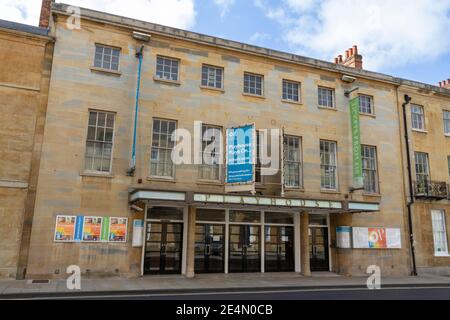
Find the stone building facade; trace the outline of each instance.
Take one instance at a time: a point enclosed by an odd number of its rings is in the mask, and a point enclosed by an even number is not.
[[[363,275],[371,265],[379,266],[383,275],[410,275],[415,270],[444,272],[450,264],[441,241],[435,241],[433,235],[443,235],[438,221],[445,221],[447,200],[424,196],[429,184],[416,181],[449,181],[447,157],[434,152],[437,145],[446,145],[444,130],[433,123],[445,123],[444,110],[449,101],[450,91],[445,86],[437,87],[363,70],[363,57],[355,46],[331,63],[86,9],[81,9],[79,18],[68,5],[44,1],[41,22],[50,27],[50,34],[55,40],[48,96],[42,98],[42,107],[46,105],[45,126],[36,131],[43,148],[31,175],[37,184],[36,199],[32,198],[32,226],[25,257],[18,273],[30,278],[63,278],[68,265],[78,265],[84,276],[120,276],[133,277],[154,274],[182,274],[191,277],[198,273],[297,272],[307,276],[316,271],[329,271],[346,275]],[[254,190],[227,185],[227,137],[230,129],[247,125],[256,128],[253,145],[266,145],[274,153],[278,139],[282,156],[275,174],[263,176],[264,166],[254,165]],[[192,159],[202,151],[194,146],[214,145],[223,164],[173,164],[170,155],[175,142],[170,138],[175,129],[184,129],[191,134]],[[413,168],[415,151],[430,154],[431,178]],[[421,121],[413,104],[425,106],[424,129],[411,129]],[[360,160],[363,184],[355,184],[355,165]],[[410,146],[412,176],[409,180],[406,146]],[[278,130],[279,138],[265,140],[270,130]],[[224,141],[209,137],[210,132],[220,133]],[[403,102],[408,122],[404,125]],[[356,115],[350,112],[357,100]],[[261,159],[261,152],[255,151],[255,159]],[[405,103],[405,94],[413,99]],[[405,127],[409,140],[404,140]],[[435,245],[441,248],[436,256]],[[432,214],[431,209],[443,210]]]
[[[53,44],[52,38],[47,35],[47,29],[19,24],[0,20],[0,136],[0,241],[0,278],[14,278],[23,274],[26,263],[37,182],[47,101]]]

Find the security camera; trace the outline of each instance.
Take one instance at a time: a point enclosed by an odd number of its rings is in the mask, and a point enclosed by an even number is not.
[[[354,77],[347,75],[343,75],[342,77],[342,81],[349,83],[352,83],[356,81],[357,79]]]
[[[130,208],[138,212],[142,212],[145,210],[143,209],[142,208],[138,206],[133,204],[133,205],[130,206]]]

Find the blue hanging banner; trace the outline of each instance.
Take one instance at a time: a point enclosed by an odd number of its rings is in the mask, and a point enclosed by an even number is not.
[[[234,128],[227,129],[227,161],[226,168],[227,178],[226,180],[227,184],[250,184],[254,183],[254,167],[255,147],[255,143],[254,139],[255,135],[255,128],[253,124]]]
[[[77,216],[76,219],[75,231],[74,240],[77,241],[82,241],[83,237],[83,232],[84,216]]]

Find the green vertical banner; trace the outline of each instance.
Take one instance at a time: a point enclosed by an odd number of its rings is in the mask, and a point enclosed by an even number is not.
[[[356,97],[350,100],[350,111],[352,138],[353,167],[353,183],[356,188],[363,187],[363,179],[362,164],[361,147],[360,124],[359,97]]]
[[[101,236],[101,241],[108,241],[109,239],[109,224],[110,218],[108,217],[103,217],[102,225]]]

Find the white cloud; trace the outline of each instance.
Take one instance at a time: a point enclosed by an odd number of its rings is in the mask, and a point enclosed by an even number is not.
[[[254,44],[256,44],[262,41],[269,40],[273,37],[269,34],[265,33],[256,32],[250,37],[249,42],[249,43]]]
[[[229,11],[230,7],[234,5],[235,1],[236,0],[214,0],[214,3],[221,8],[221,17],[223,18]]]
[[[298,53],[329,60],[342,53],[353,45],[357,44],[364,57],[365,69],[378,70],[389,65],[394,66],[399,66],[420,61],[424,59],[433,59],[450,51],[450,0],[411,0],[285,0],[279,6],[272,6],[262,0],[255,0],[255,5],[263,9],[267,17],[276,21],[283,27],[286,35],[283,39]]]
[[[64,1],[56,1],[70,4],[76,6],[84,7],[137,19],[156,23],[185,29],[190,28],[195,24],[196,13],[194,0],[94,0],[66,0]],[[41,0],[0,0],[0,19],[9,20],[28,24],[37,25],[39,20]]]

